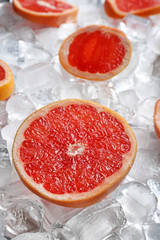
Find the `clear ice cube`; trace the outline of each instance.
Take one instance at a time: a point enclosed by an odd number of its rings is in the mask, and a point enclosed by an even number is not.
[[[1,187],[10,183],[11,177],[11,173],[12,169],[9,156],[8,149],[6,148],[0,148],[0,187]]]
[[[33,104],[28,97],[22,94],[14,94],[7,102],[6,109],[8,113],[8,118],[13,121],[15,120],[19,120],[19,121],[23,120],[34,111],[35,111],[35,108]],[[24,110],[25,108],[25,112]]]
[[[98,203],[83,210],[78,214],[72,218],[67,222],[67,225],[78,234],[80,240],[100,240],[104,238],[118,230],[125,225],[126,221],[126,219],[123,210],[121,206],[116,200],[112,199],[113,200],[104,200],[99,203]]]
[[[19,91],[23,91],[23,92],[28,90],[32,91],[35,87],[36,88],[44,86],[51,84],[53,85],[56,80],[58,79],[54,79],[57,77],[53,74],[55,73],[51,64],[42,63],[38,63],[23,69],[22,68],[19,72],[18,70],[16,81],[16,89]]]
[[[16,237],[12,238],[12,240],[53,240],[50,234],[48,233],[23,233],[25,234],[21,234]]]
[[[7,118],[8,116],[6,110],[6,103],[8,102],[4,101],[1,101],[0,104],[0,128],[3,128],[7,123]]]
[[[135,225],[130,225],[124,228],[120,231],[120,235],[123,240],[146,240],[143,228],[139,225],[137,224]]]
[[[148,19],[144,18],[134,15],[126,15],[128,16],[124,17],[120,24],[120,29],[125,32],[125,34],[133,40],[136,41],[143,41],[147,40],[147,38],[151,29],[151,21]]]
[[[135,135],[137,140],[137,144],[138,148],[147,148],[149,146],[150,140],[150,134],[148,125],[140,124],[142,125],[138,124],[130,124]]]
[[[146,240],[159,240],[160,238],[160,223],[153,223],[155,224],[145,225],[144,224],[144,229],[146,237]]]
[[[36,31],[36,38],[38,42],[39,45],[43,48],[49,52],[54,56],[57,52],[58,54],[59,46],[60,48],[60,43],[58,43],[58,28],[43,28]]]
[[[156,211],[157,205],[157,198],[150,190],[147,186],[138,182],[132,182],[134,181],[126,183],[118,188],[113,194],[113,195],[121,205],[125,213],[128,223],[133,224],[142,224],[146,222],[148,217]]]
[[[5,213],[4,232],[5,236],[12,238],[20,234],[28,232],[38,232],[42,230],[43,224],[43,212],[42,208],[36,201],[25,199],[20,199],[16,200],[10,205]]]
[[[147,43],[148,41],[148,47],[153,50],[156,54],[160,54],[160,35],[159,26],[153,26],[155,27],[151,27],[153,28],[151,29],[149,37]]]
[[[131,89],[130,89],[123,91],[119,93],[119,96],[118,94],[121,104],[126,106],[130,108],[131,110],[136,112],[138,107],[139,98],[137,96],[135,91]]]
[[[114,234],[110,235],[109,237],[102,239],[105,240],[123,240],[118,236],[120,235]]]
[[[154,62],[153,65],[153,76],[157,78],[160,78],[160,56],[157,56],[157,57]]]
[[[18,40],[22,40],[28,42],[28,41],[30,42],[34,42],[35,40],[35,34],[34,32],[30,27],[26,26],[21,26],[17,25],[15,26],[14,26],[9,29],[13,34],[16,38]]]
[[[53,238],[53,239],[57,240],[61,239],[66,240],[79,240],[79,238],[76,233],[75,233],[69,228],[65,225],[58,222],[54,224],[51,227],[51,234]]]

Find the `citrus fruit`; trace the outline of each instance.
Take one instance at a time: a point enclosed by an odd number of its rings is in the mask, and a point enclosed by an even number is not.
[[[154,125],[157,136],[160,138],[160,99],[158,99],[155,105],[154,114]]]
[[[77,17],[78,9],[77,7],[71,4],[69,4],[61,0],[13,0],[13,7],[18,14],[27,19],[33,22],[48,26],[55,27],[59,27],[61,23],[70,22],[75,22]]]
[[[14,82],[12,72],[8,65],[4,62],[5,61],[0,60],[0,101],[7,99],[11,94],[13,92],[14,86]]]
[[[138,15],[143,17],[151,15],[160,13],[160,1],[158,0],[140,0],[142,1],[136,0],[105,0],[104,7],[105,10],[108,15],[114,18],[122,18],[128,14],[133,14]]]
[[[111,78],[115,75],[122,71],[128,64],[130,60],[131,56],[131,45],[125,34],[118,30],[117,29],[104,26],[91,25],[81,29],[70,35],[62,44],[59,51],[59,56],[60,62],[64,69],[73,75],[82,78],[90,80],[105,80]]]
[[[114,190],[120,183],[125,176],[129,171],[135,159],[137,146],[135,136],[127,122],[119,115],[115,112],[97,103],[85,100],[72,99],[68,99],[49,104],[43,108],[34,112],[22,123],[17,132],[14,140],[12,152],[13,160],[16,169],[21,179],[28,188],[39,196],[57,204],[70,207],[84,207],[92,204],[98,201],[107,194]]]

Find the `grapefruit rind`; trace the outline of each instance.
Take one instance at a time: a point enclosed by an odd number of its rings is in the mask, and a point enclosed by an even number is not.
[[[72,8],[64,11],[60,13],[53,12],[51,13],[42,13],[34,11],[29,10],[22,7],[18,0],[13,0],[13,7],[16,13],[22,17],[32,22],[51,27],[58,27],[62,24],[68,22],[72,23],[76,22],[79,9],[75,5],[71,4]],[[64,3],[66,2],[62,1],[60,2],[64,2]]]
[[[62,66],[65,70],[76,77],[94,81],[103,81],[109,79],[113,77],[125,69],[129,63],[131,58],[132,48],[130,41],[126,36],[124,33],[117,29],[104,26],[92,25],[84,28],[80,29],[74,33],[64,40],[60,48],[59,53],[59,59]],[[89,71],[84,71],[84,72],[79,70],[75,67],[71,66],[68,60],[69,48],[70,45],[76,36],[84,32],[88,32],[97,31],[95,30],[99,30],[105,33],[109,33],[118,35],[125,47],[126,53],[122,63],[119,67],[104,74],[98,72],[94,74],[87,72]]]
[[[154,125],[155,131],[159,139],[160,137],[160,99],[158,99],[155,105],[154,113],[154,117],[153,122],[154,120]]]
[[[5,77],[4,79],[0,81],[0,101],[7,99],[12,93],[14,89],[14,84],[13,75],[11,69],[9,67],[4,61],[0,60],[0,66],[2,66],[2,67],[5,71]]]
[[[104,4],[104,8],[107,14],[112,17],[115,18],[122,18],[129,14],[137,15],[142,17],[146,17],[151,15],[158,14],[160,13],[160,4],[156,6],[148,8],[146,8],[139,10],[127,12],[121,11],[118,7],[116,3],[116,0],[106,0]]]
[[[41,197],[47,200],[56,204],[68,207],[85,207],[95,203],[99,201],[104,197],[114,190],[121,182],[125,176],[126,176],[133,164],[136,156],[137,148],[137,143],[136,138],[131,128],[127,122],[120,115],[113,111],[97,103],[86,100],[72,99],[64,100],[52,103],[38,110],[33,113],[27,118],[26,118],[17,131],[15,136],[12,150],[12,154],[13,162],[18,173],[22,181],[32,192]],[[123,161],[122,167],[115,173],[109,177],[108,177],[99,185],[90,191],[76,194],[69,193],[65,194],[53,194],[44,189],[42,184],[38,184],[34,182],[30,176],[25,172],[22,161],[20,159],[20,148],[21,144],[24,139],[24,132],[26,128],[28,128],[32,121],[46,114],[52,109],[56,107],[69,105],[70,104],[86,104],[95,107],[99,112],[103,111],[107,112],[118,119],[124,127],[126,133],[129,137],[131,144],[131,150],[124,156]]]

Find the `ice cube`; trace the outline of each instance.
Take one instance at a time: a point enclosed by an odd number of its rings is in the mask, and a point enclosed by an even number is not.
[[[5,148],[0,148],[0,187],[4,186],[5,185],[9,184],[11,177],[11,173],[12,169],[9,157],[8,150]]]
[[[5,213],[5,215],[4,232],[5,236],[12,238],[20,234],[28,232],[38,232],[42,230],[43,224],[43,212],[42,208],[36,201],[25,199],[18,199],[13,202],[9,207]]]
[[[86,4],[83,4],[79,6],[79,11],[77,19],[78,24],[80,27],[84,27],[92,24],[102,24],[102,22],[103,22],[100,8],[99,8],[91,3],[89,5],[88,3],[86,7]]]
[[[122,206],[123,209],[127,218],[128,223],[135,224],[142,224],[146,222],[148,217],[156,211],[157,205],[157,198],[150,190],[147,186],[138,182],[130,182],[126,183],[118,188],[113,194],[113,195]]]
[[[125,225],[126,221],[126,219],[123,210],[120,205],[116,200],[112,199],[104,200],[99,203],[96,204],[85,209],[75,216],[68,221],[67,224],[73,231],[77,233],[80,239],[81,240],[100,240],[104,238],[118,230]]]
[[[159,240],[160,236],[160,223],[154,223],[156,224],[144,225],[144,229],[146,237],[146,240]]]
[[[21,40],[29,42],[34,42],[35,40],[35,34],[33,30],[27,26],[21,26],[17,25],[12,27],[8,30],[13,33],[17,40]]]
[[[124,17],[120,24],[120,29],[125,32],[125,34],[133,40],[136,41],[146,41],[149,33],[151,29],[151,21],[148,19],[144,18],[134,15],[126,15],[128,16]]]
[[[16,88],[18,91],[22,91],[33,90],[33,88],[37,88],[41,86],[41,89],[43,85],[45,86],[51,84],[55,84],[53,83],[57,81],[55,73],[51,64],[42,63],[38,63],[31,66],[20,70],[17,74],[16,84]]]
[[[53,238],[53,239],[57,239],[58,240],[58,239],[71,240],[79,240],[79,237],[69,228],[65,225],[58,222],[54,224],[51,227],[51,234]]]
[[[157,78],[160,78],[160,56],[158,56],[154,62],[153,65],[153,76]]]
[[[12,240],[53,240],[50,234],[48,233],[23,233],[25,234],[21,234],[16,237],[12,238]]]
[[[159,179],[149,179],[148,181],[147,179],[147,184],[153,193],[157,196],[158,200],[158,207],[160,210],[160,184]]]
[[[151,27],[153,28],[151,29],[149,37],[147,43],[148,41],[148,47],[153,50],[156,54],[160,54],[160,31],[158,26],[153,26],[155,27]]]
[[[135,135],[137,140],[137,144],[138,148],[148,148],[150,141],[150,134],[148,125],[140,124],[142,125],[138,124],[130,124]]]
[[[112,234],[114,235],[111,235],[108,237],[102,240],[123,240],[116,234]]]
[[[60,98],[61,100],[64,99],[76,98],[80,99],[83,98],[82,92],[82,88],[81,84],[72,83],[68,84],[69,83],[65,83],[61,86],[60,91]]]
[[[0,213],[0,237],[3,233],[4,223],[4,217],[2,213]]]
[[[130,89],[123,91],[118,94],[121,104],[126,106],[130,108],[130,110],[135,111],[136,113],[138,106],[139,98],[137,96],[135,91],[131,89]]]
[[[146,240],[143,228],[139,225],[138,224],[134,225],[129,225],[129,226],[124,228],[120,231],[120,235],[123,240]]]
[[[7,123],[7,115],[8,117],[6,110],[6,103],[8,102],[4,101],[1,101],[0,104],[0,128],[3,128]]]
[[[30,114],[34,111],[35,111],[35,108],[33,104],[28,98],[28,97],[22,94],[14,94],[7,102],[6,109],[8,113],[8,118],[13,121],[15,120],[19,120],[19,121],[23,120]]]
[[[11,142],[12,143],[16,132],[22,121],[13,121],[11,122],[3,128],[2,128],[1,132],[3,139],[4,139],[8,142]]]
[[[152,98],[148,98],[143,101],[142,100],[138,106],[138,110],[139,114],[147,118],[151,121],[152,124],[153,120],[153,116],[154,112],[155,104],[158,99],[157,97],[150,97]]]
[[[160,95],[160,82],[158,77],[151,77],[150,81],[145,83],[145,92],[144,89],[144,83],[143,83],[137,79],[136,78],[135,88],[137,95],[138,96],[140,100],[144,100],[151,97],[157,97],[157,99]]]
[[[49,52],[54,56],[56,54],[58,54],[59,46],[60,48],[60,43],[58,43],[58,28],[45,28],[41,29],[37,31],[36,32],[36,38],[42,48],[43,48]]]
[[[15,199],[19,198],[23,198],[30,195],[30,193],[28,189],[26,188],[22,182],[18,180],[18,181],[10,183],[10,184],[0,188],[0,211],[6,211],[7,209],[12,203]]]
[[[136,158],[136,159],[132,168],[130,172],[129,171],[129,176],[134,179],[141,182],[146,182],[148,178],[157,177],[157,179],[160,175],[160,171],[159,160],[160,156],[159,153],[158,153],[153,150],[142,149],[144,148],[138,150]]]
[[[68,24],[63,24],[59,27],[58,32],[58,40],[62,40],[61,41],[68,37],[68,36],[77,30],[77,25],[74,23],[66,23]]]
[[[62,222],[64,224],[71,218],[77,214],[83,209],[79,208],[71,208],[60,206],[57,205],[49,202],[43,199],[42,198],[42,202],[44,206],[45,212],[44,210],[45,214],[44,216],[46,220],[47,221],[49,226],[52,224],[53,224],[58,221]]]
[[[6,2],[2,3],[0,3],[0,20],[1,26],[3,26],[8,29],[9,28],[12,26],[13,26],[18,22],[22,21],[23,19],[18,15],[17,15],[13,9],[11,4]]]

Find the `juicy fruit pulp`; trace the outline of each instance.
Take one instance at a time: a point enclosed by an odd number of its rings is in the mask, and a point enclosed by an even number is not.
[[[133,0],[116,0],[116,3],[119,9],[120,10],[125,12],[129,12],[138,10],[142,10],[142,9],[154,7],[160,5],[160,1],[158,0],[139,0],[141,1]]]
[[[123,159],[123,156],[129,152],[131,148],[131,144],[128,136],[125,132],[123,125],[113,116],[106,112],[98,112],[98,110],[92,106],[87,105],[69,104],[71,105],[57,107],[49,111],[46,115],[39,117],[33,121],[31,123],[24,133],[24,139],[20,148],[20,157],[23,162],[26,173],[38,184],[43,184],[43,187],[48,191],[55,194],[74,193],[86,192],[94,188],[104,181],[106,177],[110,176],[121,168]]]
[[[5,71],[1,65],[0,67],[0,81],[4,80],[5,78]]]
[[[84,32],[76,36],[71,44],[69,48],[69,51],[68,60],[71,66],[76,67],[77,67],[78,70],[83,71],[87,71],[91,73],[106,73],[115,69],[121,64],[125,55],[125,49],[120,39],[117,35],[112,34],[105,34],[98,30],[97,31],[91,32]]]
[[[28,1],[24,0],[19,0],[19,2],[23,8],[33,11],[38,12],[44,13],[49,12],[56,12],[54,13],[63,12],[65,10],[73,8],[72,7],[72,6],[66,3],[60,1],[52,0],[32,0]]]

